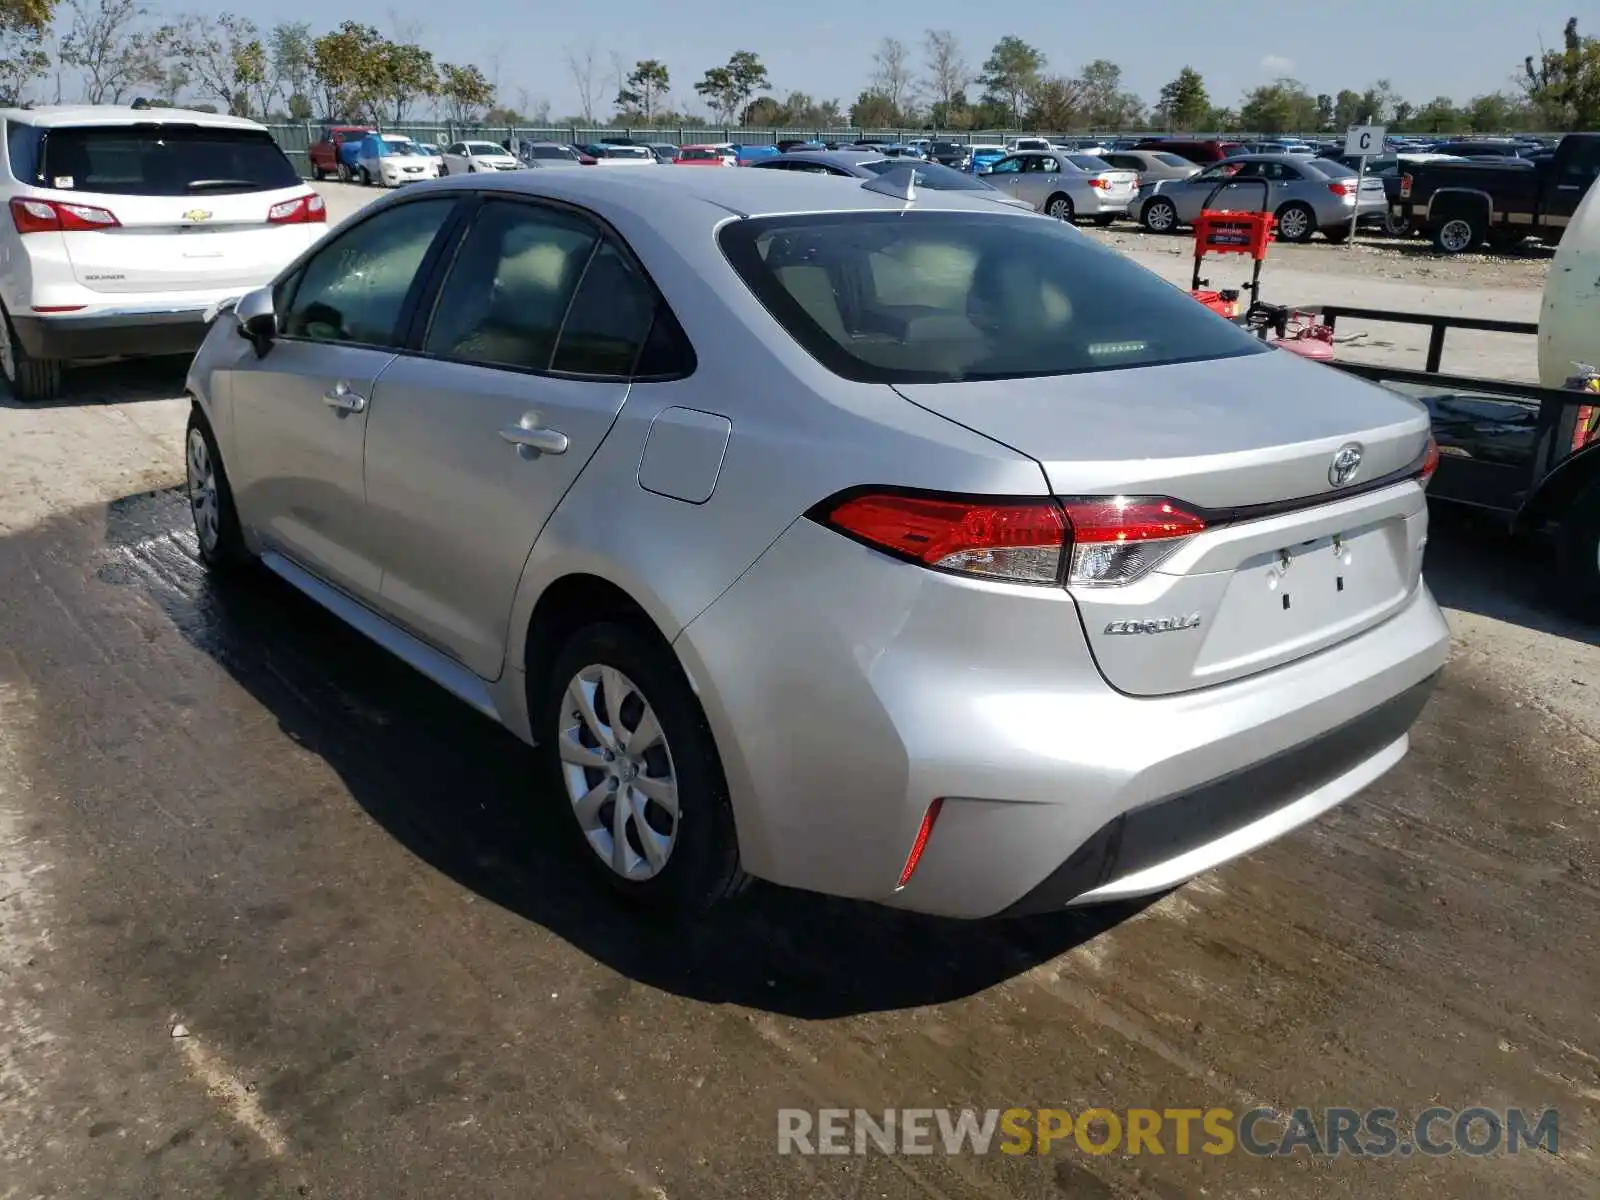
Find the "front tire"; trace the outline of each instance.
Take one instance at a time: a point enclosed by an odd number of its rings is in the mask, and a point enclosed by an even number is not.
[[[12,326],[8,315],[0,308],[0,372],[14,397],[20,401],[52,400],[58,398],[62,392],[64,361],[57,359],[35,359],[26,351]]]
[[[336,172],[338,180],[343,183],[348,183],[352,182],[352,176],[350,168],[347,164],[340,162],[336,168]]]
[[[312,165],[312,171],[313,179],[318,182],[323,182],[326,178],[326,172],[320,166]]]
[[[668,917],[697,917],[743,884],[729,794],[715,742],[699,703],[667,645],[630,625],[606,622],[579,629],[559,651],[544,687],[535,729],[558,800],[566,810],[580,853],[626,901]]]
[[[1047,215],[1062,221],[1071,222],[1075,217],[1075,208],[1070,197],[1064,194],[1059,193],[1049,197],[1044,210]]]
[[[1279,240],[1288,243],[1303,244],[1310,241],[1318,227],[1314,211],[1309,206],[1299,203],[1291,203],[1280,209],[1277,214],[1277,235]]]
[[[242,535],[229,484],[211,427],[197,403],[192,408],[186,432],[186,489],[194,522],[200,559],[208,569],[217,574],[231,573],[251,559]]]
[[[372,177],[368,169],[364,167],[359,167],[359,181],[362,187],[371,187],[373,182]]]

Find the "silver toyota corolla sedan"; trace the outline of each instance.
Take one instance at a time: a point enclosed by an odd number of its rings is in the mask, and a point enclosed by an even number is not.
[[[189,373],[188,483],[202,559],[218,572],[256,561],[542,752],[526,796],[561,806],[576,850],[628,897],[662,909],[696,911],[753,877],[961,918],[1033,911],[1157,892],[1270,841],[1344,801],[1395,765],[1446,652],[1446,626],[1420,575],[1433,453],[1426,412],[1415,402],[1266,346],[1143,269],[1071,229],[955,192],[907,192],[895,174],[851,188],[803,173],[748,171],[515,172],[431,182],[376,201],[217,318]]]
[[[1102,227],[1127,214],[1128,206],[1136,198],[1138,177],[1134,171],[1117,169],[1097,158],[1065,151],[1045,153],[1021,152],[1011,154],[978,172],[988,183],[1030,203],[1037,211],[1067,221],[1086,217]]]
[[[1260,209],[1264,203],[1277,217],[1277,237],[1285,242],[1307,242],[1319,231],[1330,241],[1342,242],[1349,238],[1352,214],[1361,222],[1381,224],[1389,210],[1382,180],[1373,175],[1360,180],[1358,172],[1331,160],[1287,154],[1237,156],[1211,166],[1188,180],[1158,180],[1141,188],[1131,213],[1149,230],[1160,233],[1174,232],[1180,225],[1190,225],[1210,200],[1213,208]]]

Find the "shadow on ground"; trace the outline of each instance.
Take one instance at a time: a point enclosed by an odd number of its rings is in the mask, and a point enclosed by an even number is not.
[[[34,408],[71,407],[94,404],[128,403],[150,400],[170,399],[184,394],[186,373],[193,355],[182,355],[142,359],[122,360],[70,368],[64,373],[62,395],[55,400],[22,402],[11,395],[4,383],[0,381],[0,408],[23,407]]]
[[[275,719],[283,734],[330,765],[359,805],[411,852],[464,887],[556,934],[633,980],[695,999],[738,1004],[806,1019],[939,1003],[972,994],[1058,956],[1139,911],[1142,905],[1121,905],[1005,922],[976,923],[935,919],[758,884],[693,928],[661,927],[623,909],[584,861],[553,791],[537,780],[538,756],[507,734],[262,570],[218,586],[197,565],[184,498],[174,490],[133,495],[108,506],[106,544],[97,555],[70,554],[59,557],[98,560],[94,584],[143,588],[193,648],[218,663]],[[249,762],[218,762],[214,768],[232,778],[249,777]],[[119,636],[112,621],[97,636]],[[239,723],[236,712],[209,718]]]

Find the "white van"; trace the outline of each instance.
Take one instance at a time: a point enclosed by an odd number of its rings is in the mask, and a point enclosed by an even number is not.
[[[0,375],[18,399],[51,398],[60,391],[63,365],[74,360],[184,353],[200,346],[212,304],[263,285],[327,228],[324,201],[301,178],[264,126],[242,118],[177,109],[124,106],[57,106],[28,109],[0,108],[0,127],[7,152],[0,159],[0,309]]]

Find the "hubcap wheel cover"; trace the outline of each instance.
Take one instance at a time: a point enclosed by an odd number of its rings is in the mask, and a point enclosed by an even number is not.
[[[1444,247],[1453,251],[1460,251],[1465,249],[1469,246],[1472,235],[1471,227],[1466,221],[1459,219],[1454,219],[1446,222],[1440,233],[1440,240]]]
[[[186,456],[188,491],[197,537],[203,550],[207,553],[215,551],[220,535],[220,520],[215,472],[205,439],[197,428],[189,432]]]
[[[659,875],[669,861],[679,828],[678,778],[665,734],[649,701],[633,681],[615,667],[593,663],[574,674],[563,694],[557,739],[562,776],[578,827],[593,851],[613,873],[628,881],[643,882]]]

